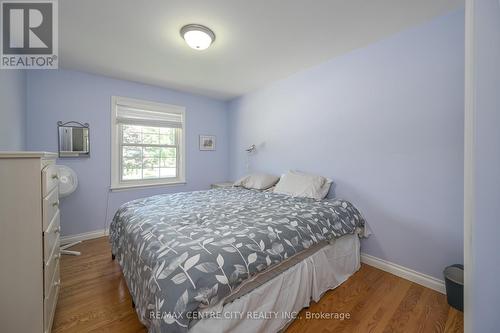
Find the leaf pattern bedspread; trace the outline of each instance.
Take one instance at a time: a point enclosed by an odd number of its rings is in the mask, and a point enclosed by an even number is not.
[[[187,332],[193,313],[204,308],[214,305],[227,296],[245,280],[270,267],[319,242],[351,234],[364,227],[364,219],[355,207],[347,201],[338,199],[326,200],[316,200],[304,198],[295,198],[280,194],[235,188],[209,190],[162,195],[135,200],[125,204],[117,211],[110,226],[110,238],[112,249],[121,267],[141,321],[148,326],[150,332]]]

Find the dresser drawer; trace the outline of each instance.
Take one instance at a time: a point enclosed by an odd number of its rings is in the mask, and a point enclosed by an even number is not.
[[[56,186],[43,200],[43,228],[44,232],[48,228],[50,223],[53,219],[59,208],[59,196],[58,189]]]
[[[58,296],[60,285],[60,281],[58,276],[57,278],[53,280],[50,286],[50,291],[47,296],[44,297],[44,332],[47,333],[51,331],[55,310],[57,303]]]
[[[59,246],[54,246],[53,252],[48,260],[44,265],[44,296],[47,296],[49,294],[52,282],[59,279],[59,269],[60,255]]]
[[[46,197],[52,189],[58,185],[58,177],[57,166],[53,164],[46,166],[42,171],[42,197]]]
[[[55,246],[59,246],[60,224],[60,216],[59,211],[57,211],[47,229],[43,234],[44,259],[44,262],[47,263],[50,257],[53,252]]]

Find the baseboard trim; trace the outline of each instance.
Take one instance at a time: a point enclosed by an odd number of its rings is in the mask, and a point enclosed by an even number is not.
[[[61,245],[67,244],[75,242],[93,239],[101,237],[106,236],[109,234],[108,229],[98,229],[100,230],[96,230],[88,232],[77,234],[72,235],[62,236],[60,240]]]
[[[413,282],[428,288],[432,289],[441,293],[445,295],[445,286],[444,281],[436,278],[413,270],[405,267],[382,259],[367,254],[361,253],[361,262],[374,267],[390,273]]]

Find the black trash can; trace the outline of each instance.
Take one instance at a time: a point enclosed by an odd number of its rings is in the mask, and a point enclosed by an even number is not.
[[[464,266],[460,264],[457,264],[446,267],[443,273],[444,274],[446,290],[448,304],[459,311],[463,311],[463,298],[464,270]]]

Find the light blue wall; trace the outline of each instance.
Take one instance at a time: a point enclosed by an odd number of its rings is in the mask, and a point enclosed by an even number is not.
[[[491,333],[499,332],[500,322],[499,310],[500,306],[500,244],[499,240],[500,232],[500,4],[498,0],[475,0],[475,13],[474,17],[475,25],[475,91],[476,97],[475,112],[476,130],[475,141],[475,184],[476,188],[475,201],[475,220],[473,224],[472,253],[473,274],[472,299],[472,332]]]
[[[250,159],[251,170],[259,170],[279,174],[289,169],[297,169],[330,177],[336,182],[335,195],[351,200],[363,213],[375,234],[362,244],[364,252],[439,278],[445,265],[463,262],[463,218],[464,38],[464,10],[458,10],[427,23],[299,73],[230,102],[230,153],[231,173],[233,180],[246,173],[244,148],[252,144],[258,145],[258,153]]]
[[[222,102],[206,98],[145,85],[72,71],[60,70],[56,71],[30,71],[28,75],[27,122],[27,147],[31,150],[57,151],[57,121],[67,121],[72,120],[90,123],[91,157],[79,159],[60,159],[58,163],[70,166],[79,176],[79,186],[76,192],[67,198],[62,199],[62,235],[78,234],[104,228],[105,219],[109,221],[118,207],[123,203],[132,199],[162,193],[207,189],[212,182],[226,180],[228,175],[228,138],[226,105]],[[183,185],[142,190],[129,190],[110,193],[110,126],[111,98],[115,95],[186,106],[186,174],[187,184]],[[217,136],[217,148],[215,152],[199,151],[198,142],[198,134],[212,134]]]
[[[0,70],[0,151],[5,150],[22,150],[25,148],[26,124],[26,74],[24,70]]]

